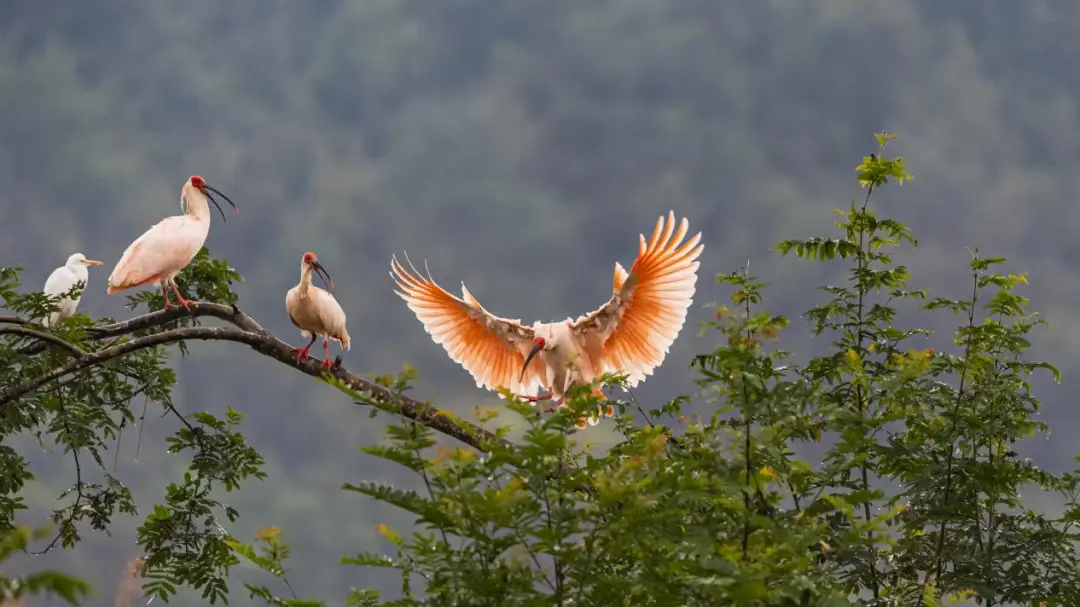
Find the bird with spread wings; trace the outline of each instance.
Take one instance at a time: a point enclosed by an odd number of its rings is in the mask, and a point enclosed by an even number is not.
[[[673,211],[659,218],[650,240],[639,234],[639,253],[629,272],[616,262],[612,296],[601,308],[578,318],[549,323],[537,322],[531,327],[523,326],[519,319],[502,318],[489,313],[462,284],[462,298],[456,297],[435,283],[428,272],[424,277],[410,264],[408,270],[394,257],[391,261],[391,274],[400,290],[394,290],[412,310],[436,343],[441,344],[449,356],[471,374],[479,387],[495,390],[504,387],[530,401],[552,399],[560,406],[571,385],[591,383],[604,373],[627,374],[627,386],[634,387],[662,363],[684,323],[695,292],[699,256],[703,249],[700,232],[686,240],[689,224],[684,217],[677,228]],[[605,414],[614,415],[613,408],[608,404]],[[543,388],[550,392],[546,397],[538,394]]]

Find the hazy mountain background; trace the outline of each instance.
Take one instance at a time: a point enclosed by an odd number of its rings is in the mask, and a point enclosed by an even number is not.
[[[653,402],[692,390],[689,358],[712,343],[696,336],[703,304],[727,296],[712,279],[751,260],[753,273],[773,283],[767,294],[771,309],[797,318],[785,342],[803,354],[816,348],[798,315],[816,303],[811,287],[844,278],[839,265],[815,266],[769,252],[779,239],[829,233],[833,209],[860,197],[853,169],[881,129],[901,135],[889,152],[907,157],[916,181],[884,191],[873,206],[915,228],[920,249],[903,259],[914,271],[913,285],[960,298],[969,289],[966,245],[1010,258],[1009,270],[1029,273],[1034,303],[1055,325],[1039,334],[1037,354],[1060,365],[1064,382],[1037,382],[1054,435],[1022,450],[1054,471],[1070,467],[1080,423],[1071,398],[1080,364],[1080,271],[1076,266],[1078,123],[1080,4],[1062,1],[878,2],[826,0],[740,2],[393,0],[298,2],[269,0],[54,3],[7,0],[0,7],[0,265],[25,265],[26,289],[35,289],[74,250],[98,260],[79,311],[125,318],[122,295],[105,296],[105,279],[127,244],[163,216],[179,213],[179,188],[191,173],[200,174],[240,205],[242,216],[214,222],[207,244],[246,278],[237,288],[241,308],[294,344],[301,339],[284,314],[284,292],[297,282],[301,253],[314,249],[334,276],[354,340],[344,364],[356,372],[395,372],[406,359],[422,372],[415,394],[470,417],[472,405],[498,403],[436,346],[392,290],[388,258],[405,250],[454,293],[462,279],[489,311],[525,321],[559,319],[593,310],[609,296],[613,262],[632,263],[638,237],[669,209],[688,217],[706,245],[693,315],[664,365],[635,395]],[[178,366],[176,401],[183,411],[237,409],[247,414],[246,435],[267,458],[269,477],[230,498],[243,514],[232,533],[246,539],[260,526],[278,524],[295,543],[294,582],[299,592],[339,601],[350,585],[396,589],[397,578],[336,564],[340,556],[386,547],[372,529],[380,521],[399,526],[409,519],[338,487],[364,477],[411,485],[414,479],[355,450],[381,439],[384,419],[371,419],[335,390],[234,344],[199,344]],[[106,605],[126,560],[136,554],[133,518],[117,522],[111,537],[91,532],[77,549],[21,561],[20,567],[59,567],[94,581]],[[184,463],[163,453],[174,422],[150,411],[135,463],[136,432],[125,433],[118,469],[147,511]],[[74,478],[70,461],[41,452],[33,456],[35,506],[23,522],[41,524],[51,500]],[[590,440],[611,441],[609,425],[586,431]],[[250,604],[238,582],[232,603]]]

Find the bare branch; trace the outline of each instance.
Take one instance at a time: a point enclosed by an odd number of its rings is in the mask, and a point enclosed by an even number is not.
[[[186,317],[190,318],[204,316],[211,316],[230,323],[245,331],[262,334],[269,334],[256,321],[235,306],[204,302],[193,302],[190,306],[190,311],[178,306],[153,312],[124,321],[99,327],[88,328],[87,332],[95,338],[104,338],[130,334],[145,329],[161,325]]]
[[[5,334],[9,334],[20,335],[48,343],[61,348],[67,351],[77,357],[83,357],[86,353],[76,346],[60,338],[50,334],[22,327],[5,327],[0,329],[0,335]],[[19,352],[29,354],[36,353],[39,349],[31,346]]]
[[[0,324],[11,324],[24,325],[37,326],[35,323],[27,319],[15,316],[0,316]]]
[[[246,344],[256,351],[313,377],[321,378],[320,360],[308,358],[297,365],[293,347],[261,328],[259,324],[236,308],[219,304],[198,303],[192,305],[190,312],[178,307],[154,312],[125,321],[89,330],[98,338],[112,337],[150,328],[185,317],[198,316],[212,316],[248,329],[229,327],[189,327],[168,330],[143,336],[95,351],[85,352],[82,356],[40,376],[30,378],[0,395],[0,410],[24,395],[56,379],[72,373],[136,351],[178,341],[193,340],[222,340]],[[494,441],[506,442],[488,431],[463,421],[453,419],[437,409],[394,392],[385,387],[359,377],[336,365],[329,373],[349,389],[363,396],[371,404],[387,412],[406,417],[485,452],[487,444]]]

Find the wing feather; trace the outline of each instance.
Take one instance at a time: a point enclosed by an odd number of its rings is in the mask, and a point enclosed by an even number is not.
[[[151,227],[128,246],[110,275],[107,285],[107,293],[112,293],[158,281],[168,274],[182,270],[200,250],[206,238],[206,231],[205,227],[192,221],[188,216],[171,216],[163,219]]]
[[[332,293],[315,286],[309,286],[309,295],[315,303],[315,307],[320,323],[330,338],[337,341],[345,351],[351,348],[351,339],[347,330],[347,316],[343,309]]]
[[[59,297],[65,294],[81,280],[63,265],[53,271],[47,279],[42,292],[53,297]],[[59,300],[57,311],[51,313],[42,320],[45,327],[54,327],[60,319],[73,315],[81,299],[81,293],[72,298],[66,297]]]
[[[399,290],[394,290],[415,314],[434,341],[442,346],[450,358],[466,369],[476,382],[477,386],[491,390],[504,387],[517,394],[534,395],[543,386],[547,369],[541,359],[534,359],[523,379],[519,380],[520,372],[534,336],[532,329],[521,325],[519,320],[497,317],[486,311],[462,283],[463,298],[456,297],[435,283],[429,274],[423,278],[409,261],[411,272],[399,263],[395,256],[391,261],[391,274]]]
[[[674,213],[669,211],[666,222],[663,216],[659,217],[650,239],[646,241],[644,235],[639,235],[639,253],[629,272],[616,263],[612,298],[597,310],[574,321],[573,329],[579,337],[595,331],[603,342],[603,372],[627,373],[629,386],[635,386],[661,364],[683,325],[696,288],[698,257],[703,249],[700,232],[684,242],[689,227],[687,219],[681,219],[677,233]]]

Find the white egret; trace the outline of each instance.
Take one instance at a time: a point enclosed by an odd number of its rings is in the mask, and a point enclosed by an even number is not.
[[[88,278],[88,265],[101,265],[101,261],[88,259],[81,253],[74,253],[68,257],[65,265],[54,270],[45,282],[43,293],[53,297],[63,296],[77,284],[82,281],[84,291]],[[74,314],[81,299],[81,292],[74,297],[64,297],[60,300],[58,311],[51,313],[43,322],[46,327],[54,327],[68,317]]]

